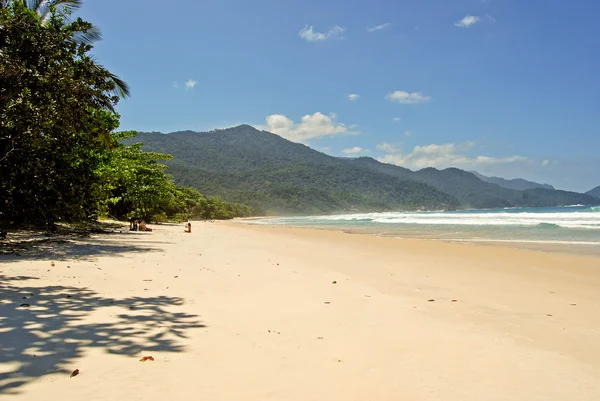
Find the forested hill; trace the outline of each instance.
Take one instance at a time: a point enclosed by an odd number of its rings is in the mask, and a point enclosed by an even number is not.
[[[167,134],[155,133],[141,133],[134,139],[144,143],[143,149],[171,154],[175,157],[169,164],[169,171],[179,185],[192,186],[208,196],[219,196],[226,200],[250,205],[272,213],[328,213],[346,211],[437,209],[510,207],[515,206],[553,206],[571,204],[599,204],[600,200],[588,195],[552,190],[533,190],[521,191],[504,188],[481,180],[471,173],[457,169],[438,170],[430,168],[415,172],[401,167],[381,163],[371,158],[348,159],[332,157],[314,150],[304,145],[291,142],[276,135],[245,125],[232,128],[201,133],[186,131]]]
[[[521,178],[513,179],[506,179],[498,177],[491,177],[483,175],[473,171],[472,173],[476,176],[483,181],[496,184],[504,188],[520,190],[536,189],[540,188],[554,190],[555,188],[548,184],[544,184],[526,180]]]
[[[159,149],[176,157],[172,164],[177,164],[209,170],[228,171],[241,171],[268,166],[276,167],[300,164],[343,165],[340,160],[314,150],[302,144],[294,143],[274,134],[258,130],[246,124],[233,128],[200,133],[191,131],[174,132],[166,135],[159,133],[139,133],[134,140],[143,142],[145,149]]]
[[[267,213],[329,213],[343,211],[353,211],[435,209],[454,209],[460,207],[460,203],[453,197],[423,183],[388,176],[350,164],[346,161],[320,153],[306,146],[288,141],[276,135],[245,125],[208,133],[178,132],[166,135],[158,133],[141,133],[134,139],[144,143],[144,150],[158,149],[175,157],[169,163],[169,172],[178,184],[192,186],[209,196],[215,196],[256,207]]]
[[[600,199],[584,194],[572,192],[546,189],[542,188],[530,189],[523,191],[505,188],[495,184],[483,181],[472,173],[455,168],[440,170],[433,168],[427,168],[413,172],[409,169],[387,164],[383,164],[369,157],[362,157],[355,159],[351,159],[351,163],[362,166],[396,177],[426,183],[444,192],[456,197],[464,208],[481,208],[528,207],[547,207],[580,204],[593,205],[600,204]]]

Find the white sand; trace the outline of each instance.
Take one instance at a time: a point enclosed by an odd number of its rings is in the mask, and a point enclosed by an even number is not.
[[[313,230],[248,226],[237,223],[194,223],[192,234],[183,234],[183,226],[154,226],[155,232],[103,236],[59,245],[60,256],[49,246],[44,257],[36,260],[26,252],[20,257],[0,256],[0,399],[5,400],[299,400],[440,400],[449,401],[544,400],[600,400],[600,259],[480,246],[379,238]],[[138,362],[142,355],[153,355],[155,362]],[[73,369],[80,369],[79,376],[68,378]],[[32,304],[29,308],[17,307],[24,302]]]

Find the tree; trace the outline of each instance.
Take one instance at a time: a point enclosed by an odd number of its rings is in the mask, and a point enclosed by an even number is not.
[[[38,21],[41,26],[48,26],[53,15],[57,14],[66,19],[74,11],[80,8],[83,2],[82,0],[0,0],[0,9],[7,9],[16,3],[20,3],[24,7],[34,12],[38,17]],[[72,40],[76,42],[82,42],[90,44],[100,40],[102,36],[99,28],[90,23],[86,28],[74,33]],[[115,84],[115,93],[122,98],[130,96],[130,90],[127,83],[114,74],[109,72],[109,79]],[[96,67],[102,68],[96,61]]]
[[[226,202],[218,198],[208,199],[193,188],[177,187],[170,176],[166,174],[167,166],[160,162],[172,159],[170,155],[152,152],[146,152],[141,149],[143,143],[134,143],[126,146],[123,141],[133,138],[136,134],[134,131],[111,133],[112,144],[110,150],[102,149],[98,150],[100,162],[96,171],[100,203],[99,208],[102,213],[118,219],[137,217],[149,221],[173,220],[184,221],[191,218],[202,219],[227,219],[252,215],[253,210],[246,206]]]
[[[178,211],[182,209],[183,205],[173,182],[165,172],[166,166],[158,162],[172,159],[170,155],[151,152],[145,152],[141,150],[141,143],[125,146],[121,141],[135,136],[136,132],[120,132],[112,134],[112,147],[111,151],[99,150],[101,161],[96,172],[99,182],[101,204],[100,208],[106,213],[117,218],[126,218],[134,216],[150,220],[159,214]]]
[[[35,12],[39,17],[42,22],[47,22],[50,18],[53,11],[58,10],[66,11],[80,8],[82,4],[82,0],[0,0],[0,9],[4,8],[8,8],[15,3],[20,3],[25,7]]]
[[[51,228],[56,221],[75,221],[94,217],[97,205],[95,182],[95,172],[100,161],[97,150],[103,146],[99,141],[115,128],[114,107],[118,101],[115,83],[110,72],[96,64],[90,54],[92,44],[76,40],[76,36],[90,31],[93,25],[80,19],[69,22],[66,14],[51,11],[40,24],[40,15],[28,8],[24,1],[4,1],[0,11],[0,178],[0,224],[45,224]]]
[[[208,200],[194,188],[176,187],[179,194],[179,199],[183,200],[182,216],[185,221],[192,218],[200,218],[204,219],[208,217],[206,212],[208,209]]]

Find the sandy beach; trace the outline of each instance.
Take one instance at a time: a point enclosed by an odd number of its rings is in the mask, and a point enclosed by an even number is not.
[[[152,233],[129,232],[37,242],[34,248],[0,256],[0,398],[4,400],[224,400],[388,400],[501,401],[600,400],[600,258],[483,246],[388,238],[305,229],[248,225],[238,222],[198,223],[191,234],[183,234],[183,225],[155,225]],[[152,356],[155,361],[139,362],[142,356]],[[80,374],[69,378],[76,368]]]

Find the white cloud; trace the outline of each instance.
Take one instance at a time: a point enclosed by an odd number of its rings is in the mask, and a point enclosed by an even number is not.
[[[398,117],[394,117],[393,119],[392,117],[392,121],[397,122],[401,121],[402,119]]]
[[[506,157],[493,157],[480,155],[472,156],[468,154],[475,146],[475,142],[465,142],[461,143],[433,144],[422,146],[415,146],[411,153],[404,153],[400,148],[386,143],[378,145],[377,148],[386,154],[378,160],[384,163],[394,164],[408,168],[415,169],[420,169],[428,167],[444,168],[453,167],[469,170],[492,166],[520,163],[523,164],[531,164],[535,162],[527,157],[517,155]]]
[[[348,95],[347,96],[348,100],[353,101],[353,102],[358,100],[360,97],[360,95],[356,94],[350,94]]]
[[[549,165],[550,163],[550,161],[548,160],[543,160],[542,162],[542,166],[545,167]]]
[[[377,144],[377,149],[385,153],[393,154],[394,153],[399,153],[400,151],[400,149],[394,145],[387,143]]]
[[[185,84],[186,88],[188,89],[192,89],[197,85],[197,81],[190,79]]]
[[[454,24],[456,27],[467,28],[468,28],[474,25],[479,22],[480,22],[481,19],[477,16],[467,15],[462,19]]]
[[[315,138],[326,136],[347,135],[358,134],[358,132],[350,130],[345,124],[335,122],[336,116],[334,112],[329,116],[317,111],[313,115],[308,114],[302,117],[301,122],[296,123],[286,116],[281,114],[273,114],[266,117],[266,125],[257,127],[257,128],[274,133],[291,141],[303,143]]]
[[[323,41],[328,39],[341,38],[346,29],[340,26],[335,26],[326,32],[318,32],[314,31],[313,26],[308,26],[308,25],[299,31],[299,36],[303,39],[307,41]]]
[[[368,153],[369,151],[368,149],[364,149],[360,147],[356,147],[355,145],[355,147],[343,149],[342,152],[346,154],[351,154]]]
[[[384,23],[379,25],[371,27],[367,27],[366,30],[369,32],[374,32],[388,28],[392,26],[392,24],[390,23]]]
[[[415,92],[411,93],[404,91],[395,91],[388,94],[385,98],[390,101],[399,103],[404,104],[420,104],[428,102],[432,98],[429,96],[427,96],[419,92]]]

